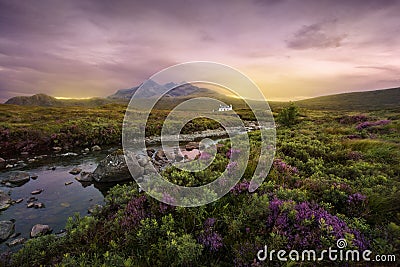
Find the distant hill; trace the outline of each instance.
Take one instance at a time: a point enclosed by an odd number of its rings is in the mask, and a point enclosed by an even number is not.
[[[44,94],[37,94],[32,96],[19,96],[11,98],[4,103],[7,104],[13,105],[30,106],[48,106],[53,107],[76,106],[88,106],[88,107],[104,105],[112,102],[106,99],[101,98],[79,99],[57,99],[51,96]]]
[[[35,94],[37,95],[29,96],[19,96],[11,98],[4,103],[7,104],[20,105],[29,106],[55,106],[59,105],[59,100],[53,97],[43,94]]]
[[[400,108],[400,88],[347,93],[317,97],[298,101],[295,102],[297,106],[311,109],[340,110],[373,110],[387,108]],[[123,89],[106,98],[76,99],[59,99],[43,94],[38,94],[31,96],[20,96],[9,99],[5,104],[9,104],[27,106],[52,106],[56,107],[75,106],[83,106],[92,107],[115,103],[127,104],[139,86],[128,89]],[[233,105],[234,109],[246,109],[247,107],[243,100],[231,97],[213,90],[198,87],[191,84],[186,84],[173,89],[167,93],[157,104],[155,108],[160,109],[171,109],[183,102],[194,97],[211,97]],[[144,90],[140,97],[143,98],[138,109],[148,106],[153,101],[149,98],[160,96],[160,92],[164,92],[166,88],[173,88],[177,84],[170,83],[162,85],[153,82],[149,84],[148,90]],[[287,106],[285,102],[270,102],[269,103],[272,109]],[[217,108],[211,103],[205,103],[197,108],[211,110]],[[250,102],[257,107],[259,101],[251,100]]]
[[[325,109],[332,110],[330,109],[353,110],[371,110],[387,108],[400,108],[400,87],[398,88],[384,89],[380,90],[368,91],[345,93],[318,97],[297,101],[295,103],[300,107],[316,109]]]

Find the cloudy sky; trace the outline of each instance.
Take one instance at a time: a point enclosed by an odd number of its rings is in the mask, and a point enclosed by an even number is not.
[[[225,0],[195,1],[96,1],[52,1],[28,1],[0,0],[0,102],[17,95],[28,95],[43,93],[59,97],[79,97],[108,96],[118,89],[133,87],[163,68],[182,62],[199,60],[220,62],[238,69],[255,81],[269,100],[289,100],[341,92],[387,88],[400,86],[400,1],[371,0],[327,1],[264,0],[244,1]]]

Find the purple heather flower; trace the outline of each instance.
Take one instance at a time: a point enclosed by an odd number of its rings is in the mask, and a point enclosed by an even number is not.
[[[366,121],[361,123],[356,126],[357,131],[358,130],[361,130],[366,128],[374,126],[385,125],[391,122],[390,120],[381,120],[373,122],[370,121]]]
[[[198,238],[199,243],[203,244],[204,246],[209,248],[210,251],[218,251],[223,245],[222,238],[220,234],[214,230],[213,226],[214,227],[216,220],[215,218],[207,218],[204,223],[204,229],[201,233]]]
[[[346,233],[354,234],[353,244],[360,249],[366,249],[369,245],[368,241],[357,231],[348,227],[346,223],[317,205],[307,202],[303,202],[296,204],[292,201],[283,201],[276,198],[270,201],[269,206],[270,213],[266,221],[266,226],[273,231],[275,231],[287,237],[288,241],[288,248],[297,247],[304,248],[321,246],[321,237],[327,234],[327,237],[342,238],[346,235]],[[365,199],[361,196],[357,195],[355,198],[360,199],[358,198]]]
[[[141,220],[150,216],[146,211],[146,209],[144,205],[147,200],[146,196],[142,195],[144,196],[135,197],[130,200],[127,205],[124,212],[124,217],[122,218],[121,225],[124,227],[128,227],[128,228],[137,226]]]
[[[369,118],[365,115],[361,114],[362,115],[347,116],[340,119],[339,122],[342,124],[347,124],[361,122],[365,121]]]
[[[222,238],[219,233],[212,231],[207,230],[203,232],[202,232],[199,237],[198,239],[199,243],[209,248],[210,251],[218,251],[223,245]]]
[[[273,163],[275,167],[276,167],[279,172],[284,173],[289,173],[298,174],[298,170],[297,168],[290,165],[286,163],[281,159],[275,159]]]
[[[230,190],[234,195],[238,195],[243,192],[247,192],[249,187],[249,183],[250,184],[245,178],[243,181],[238,183]]]
[[[205,222],[204,221],[204,226],[207,227],[213,227],[216,221],[216,219],[214,218],[207,218]]]
[[[361,205],[365,202],[367,198],[366,196],[361,194],[362,193],[354,193],[356,194],[349,195],[348,200],[347,198],[347,203],[352,206],[357,206]]]

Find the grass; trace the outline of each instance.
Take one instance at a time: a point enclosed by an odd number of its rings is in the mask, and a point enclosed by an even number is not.
[[[400,248],[400,149],[400,111],[394,108],[366,111],[321,110],[302,107],[294,125],[277,127],[277,149],[274,163],[265,181],[255,193],[249,193],[246,189],[257,165],[260,143],[260,133],[256,131],[249,134],[251,146],[250,158],[243,178],[229,193],[216,202],[196,208],[182,208],[165,205],[138,191],[135,184],[117,186],[111,189],[106,199],[106,206],[90,217],[71,217],[67,223],[67,236],[58,239],[52,235],[31,240],[4,264],[20,266],[60,265],[65,266],[223,266],[250,266],[256,259],[257,251],[266,245],[272,249],[302,249],[335,247],[337,238],[346,238],[350,248],[373,250],[373,254],[395,254],[399,260]],[[14,138],[21,141],[23,133],[29,138],[29,131],[48,136],[57,135],[52,141],[73,143],[77,140],[96,140],[100,142],[118,144],[125,106],[114,104],[95,108],[41,108],[0,106],[2,117],[0,128]],[[213,179],[226,168],[229,142],[219,149],[215,162],[203,171],[196,173],[185,172],[172,167],[163,172],[164,178],[182,185],[197,185]],[[148,128],[155,133],[169,110],[156,110],[150,119]],[[185,130],[189,132],[201,128],[220,127],[211,121],[200,119],[189,124]],[[357,125],[362,121],[377,121],[390,119],[390,123],[357,129]],[[238,112],[242,118],[252,119],[250,110],[242,109]],[[321,266],[336,264],[331,262],[317,262]],[[283,107],[276,107],[273,114],[278,114]]]

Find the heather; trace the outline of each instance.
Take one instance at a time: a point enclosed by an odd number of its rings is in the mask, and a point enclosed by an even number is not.
[[[343,238],[347,241],[349,249],[372,250],[374,254],[395,254],[399,259],[400,239],[400,169],[399,162],[400,118],[398,110],[383,110],[368,112],[340,112],[305,109],[296,109],[297,116],[289,124],[280,124],[277,129],[277,151],[270,171],[265,181],[255,192],[249,194],[248,187],[258,159],[260,144],[260,133],[256,131],[249,133],[251,147],[249,162],[244,176],[224,197],[213,203],[195,208],[182,208],[163,204],[139,191],[136,184],[117,185],[108,192],[105,206],[90,216],[72,216],[66,224],[67,234],[61,238],[50,235],[28,241],[21,250],[12,256],[10,265],[21,266],[55,265],[66,266],[264,266],[284,266],[295,263],[257,262],[256,253],[266,245],[272,249],[323,249],[336,246],[336,239]],[[234,174],[242,151],[232,148],[227,140],[219,148],[212,164],[202,171],[191,173],[172,167],[166,168],[163,173],[166,179],[177,184],[191,186],[204,184],[214,180],[225,170]],[[206,164],[212,153],[205,151],[200,156],[201,164]],[[330,265],[343,266],[343,262],[321,262],[314,264],[322,266]],[[358,127],[359,123],[374,122],[369,127]],[[162,196],[171,204],[175,200],[166,194]],[[353,135],[358,138],[348,138]]]

